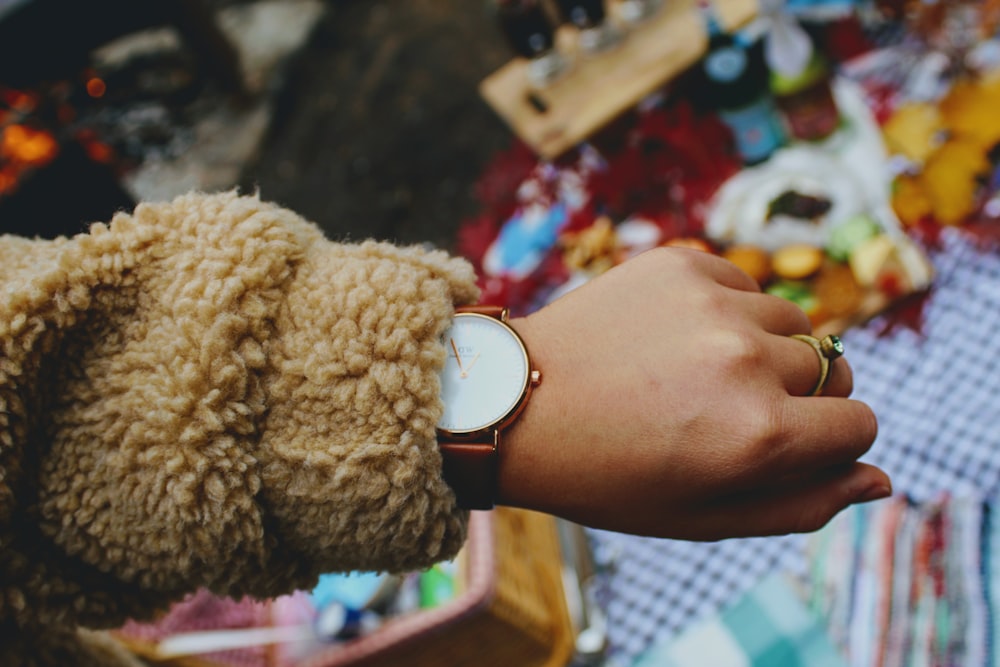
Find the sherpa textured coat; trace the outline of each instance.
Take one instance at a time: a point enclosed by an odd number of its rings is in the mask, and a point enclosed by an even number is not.
[[[457,305],[476,299],[471,266],[445,254],[370,242],[349,246],[328,241],[316,227],[292,213],[249,196],[186,195],[168,204],[143,205],[70,240],[0,239],[0,665],[110,664],[116,647],[85,629],[117,628],[129,617],[145,618],[200,586],[225,595],[271,596],[312,585],[320,572],[368,569],[396,571],[417,568],[454,555],[465,538],[466,518],[442,478],[434,428],[441,410],[437,375],[446,355],[439,339]]]

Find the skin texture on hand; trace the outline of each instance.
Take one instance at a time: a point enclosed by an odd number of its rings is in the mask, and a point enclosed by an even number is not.
[[[808,317],[792,303],[761,293],[755,281],[727,261],[700,251],[662,247],[630,260],[531,315],[511,322],[524,339],[543,380],[518,421],[506,433],[500,454],[499,503],[552,513],[588,526],[644,535],[700,540],[814,531],[848,505],[890,495],[892,486],[885,472],[857,461],[871,446],[878,430],[875,416],[867,405],[847,398],[852,390],[851,368],[843,356],[831,365],[831,377],[822,396],[807,396],[820,374],[816,350],[789,335],[810,332]]]

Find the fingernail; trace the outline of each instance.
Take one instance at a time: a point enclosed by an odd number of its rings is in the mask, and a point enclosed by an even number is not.
[[[893,493],[891,487],[883,483],[879,483],[865,489],[856,495],[852,502],[854,504],[863,503],[878,500],[889,496]]]

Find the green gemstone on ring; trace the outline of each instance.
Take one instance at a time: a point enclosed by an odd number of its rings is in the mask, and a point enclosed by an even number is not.
[[[825,357],[831,361],[838,358],[844,354],[845,350],[843,343],[839,337],[831,334],[824,337],[820,342],[821,348]]]

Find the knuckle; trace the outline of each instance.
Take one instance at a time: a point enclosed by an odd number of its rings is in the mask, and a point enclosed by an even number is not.
[[[788,444],[789,438],[781,413],[765,402],[757,405],[755,409],[744,417],[746,433],[750,443],[751,454],[756,457],[761,465],[767,465],[775,459],[780,458]]]
[[[780,472],[790,439],[779,412],[770,406],[769,401],[751,401],[739,406],[734,406],[727,418],[739,434],[739,446],[734,452],[741,462],[741,468],[755,480]]]
[[[690,248],[665,246],[660,246],[653,250],[658,260],[671,262],[680,268],[692,271],[702,271],[708,262],[712,260],[713,256],[703,251]]]
[[[812,330],[812,323],[809,317],[803,309],[791,301],[774,295],[767,295],[776,300],[781,317],[786,320],[798,331],[809,334]]]
[[[712,353],[722,371],[727,375],[733,375],[740,379],[746,379],[750,372],[762,365],[765,357],[762,342],[756,337],[735,329],[717,331],[714,335],[711,347]]]

